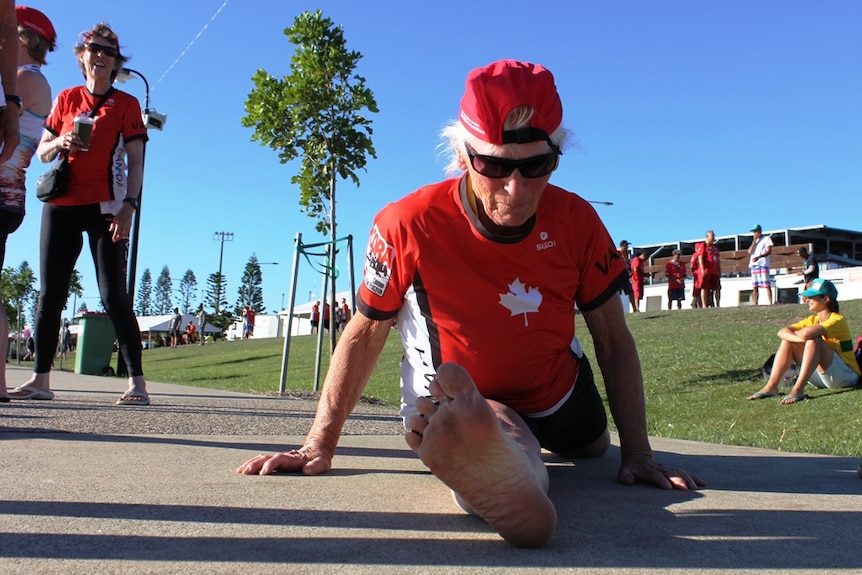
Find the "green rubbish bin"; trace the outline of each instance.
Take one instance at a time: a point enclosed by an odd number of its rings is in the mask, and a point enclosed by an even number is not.
[[[116,336],[112,322],[108,315],[103,313],[85,313],[75,318],[79,320],[81,329],[77,340],[75,370],[75,374],[103,375],[109,372],[111,357]]]

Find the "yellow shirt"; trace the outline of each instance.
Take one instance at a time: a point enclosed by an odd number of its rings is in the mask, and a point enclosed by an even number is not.
[[[849,325],[841,314],[832,312],[826,321],[820,322],[817,315],[812,315],[790,326],[795,332],[804,327],[820,325],[828,332],[822,338],[839,356],[858,376],[861,373],[855,357],[853,346],[853,340],[850,331]]]

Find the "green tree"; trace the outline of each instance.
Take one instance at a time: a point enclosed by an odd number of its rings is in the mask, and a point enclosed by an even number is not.
[[[282,164],[302,157],[299,173],[292,177],[291,182],[299,186],[301,210],[317,221],[316,229],[322,233],[330,232],[332,242],[329,247],[334,257],[336,238],[336,182],[338,178],[351,180],[358,187],[360,182],[356,171],[366,168],[367,156],[376,157],[371,138],[371,122],[362,112],[378,113],[378,108],[372,92],[365,84],[365,78],[355,73],[361,54],[347,49],[343,29],[318,12],[304,12],[295,18],[293,26],[282,31],[296,47],[290,63],[291,73],[280,80],[263,70],[258,70],[252,78],[255,86],[245,103],[246,116],[242,118],[242,126],[255,128],[252,139],[277,151]],[[333,302],[336,294],[335,279],[333,274],[331,289]],[[330,330],[332,347],[335,341],[334,330]]]
[[[222,310],[227,307],[228,303],[224,294],[226,292],[223,288],[226,284],[226,280],[223,274],[215,272],[208,277],[204,301],[205,307]]]
[[[196,292],[197,282],[196,276],[192,270],[188,269],[185,273],[180,283],[179,289],[181,296],[181,308],[184,313],[190,313],[196,309],[192,302],[192,299]]]
[[[22,318],[19,322],[19,313],[22,317],[29,304],[35,302],[37,293],[35,288],[36,280],[34,272],[27,261],[23,261],[17,269],[10,267],[4,268],[0,274],[0,292],[3,296],[3,304],[9,323],[14,331],[19,331],[23,326],[19,324],[27,322]]]
[[[79,271],[74,267],[70,279],[69,295],[68,293],[65,309],[69,310],[69,297],[73,295],[76,296],[73,301],[83,297],[83,290],[82,281],[83,277]],[[75,310],[73,308],[70,315],[75,316]]]
[[[233,312],[228,307],[228,302],[225,295],[226,291],[226,279],[224,275],[217,272],[212,274],[208,277],[207,284],[207,288],[205,296],[205,306],[214,309],[220,310],[208,315],[208,322],[221,328],[225,329],[232,324],[235,319]],[[216,305],[217,299],[221,301]]]
[[[246,265],[241,280],[241,284],[238,290],[238,298],[234,312],[238,316],[242,316],[244,309],[250,304],[257,315],[266,311],[263,305],[262,284],[262,276],[261,267],[255,254],[252,255]]]
[[[171,294],[173,290],[172,283],[168,266],[164,266],[156,282],[154,290],[154,307],[157,314],[160,315],[171,313],[173,305],[171,298]]]
[[[141,276],[137,291],[137,306],[136,313],[140,316],[148,316],[153,315],[152,282],[152,277],[150,269],[146,267]]]

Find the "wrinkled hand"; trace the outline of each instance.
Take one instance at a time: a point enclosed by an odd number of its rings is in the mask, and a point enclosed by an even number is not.
[[[279,471],[293,472],[300,471],[305,475],[315,475],[325,473],[331,469],[331,458],[320,454],[314,455],[304,447],[299,450],[292,450],[271,455],[261,454],[249,460],[236,469],[236,473],[248,475],[256,474],[263,475],[273,474]]]
[[[59,139],[59,148],[61,151],[66,153],[82,151],[84,150],[83,142],[79,136],[71,131],[63,135]]]
[[[130,233],[134,210],[129,204],[124,203],[120,210],[109,225],[109,231],[112,232],[112,241],[116,243],[128,238]]]
[[[650,456],[640,456],[624,461],[618,472],[618,482],[627,485],[632,485],[638,482],[645,483],[650,483],[664,489],[695,490],[706,485],[702,479],[681,469],[667,467],[658,463]]]

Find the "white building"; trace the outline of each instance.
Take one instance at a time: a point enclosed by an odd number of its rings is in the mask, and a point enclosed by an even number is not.
[[[803,246],[816,256],[820,264],[820,276],[835,283],[839,293],[839,300],[862,299],[862,232],[817,226],[768,231],[762,232],[772,238],[774,244],[771,257],[771,271],[773,279],[773,301],[784,303],[798,303],[798,292],[802,290],[801,277],[795,273],[803,262],[795,251]],[[752,305],[753,300],[747,250],[753,240],[752,232],[740,235],[716,236],[715,242],[721,252],[722,271],[720,307]],[[697,243],[703,238],[662,244],[634,246],[634,252],[643,251],[647,253],[647,272],[653,273],[645,286],[641,311],[668,309],[667,282],[663,269],[674,249],[679,249],[688,273],[685,288],[684,308],[691,308],[693,282],[689,263]],[[623,304],[626,311],[630,310],[628,298],[623,297]],[[759,303],[765,306],[766,298],[761,296]]]
[[[275,314],[259,314],[255,316],[254,338],[260,338],[283,337],[287,329],[288,318],[290,314],[289,310],[283,310]],[[313,300],[294,306],[290,329],[292,335],[311,335],[312,329],[310,317],[312,306],[320,300]],[[243,335],[243,320],[239,319],[229,326],[227,333],[227,340],[241,339]],[[336,293],[336,305],[340,307],[342,299],[346,300],[349,306],[352,306],[352,295],[348,290]]]

